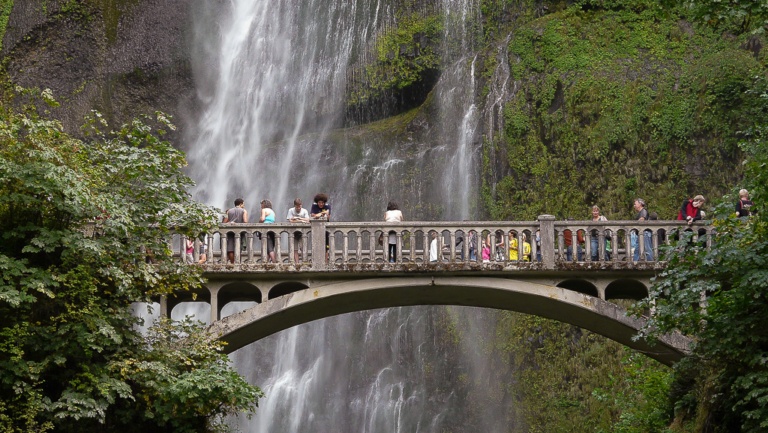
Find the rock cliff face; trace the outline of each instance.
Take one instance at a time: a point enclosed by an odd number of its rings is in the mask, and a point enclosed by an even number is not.
[[[14,3],[3,42],[3,53],[9,78],[15,84],[26,87],[49,88],[63,105],[53,112],[64,124],[67,130],[75,132],[82,122],[83,116],[93,109],[102,111],[112,123],[122,123],[141,113],[150,113],[159,110],[175,115],[178,122],[193,106],[193,84],[188,61],[188,48],[185,42],[190,3],[183,0],[97,0],[82,2],[59,0],[18,0]]]
[[[531,0],[514,3],[488,0],[476,3],[477,17],[472,68],[479,125],[470,138],[473,149],[482,148],[482,173],[475,176],[478,213],[496,219],[527,219],[560,209],[559,217],[583,217],[589,204],[600,202],[611,219],[631,217],[631,198],[640,195],[653,202],[661,217],[672,217],[682,196],[698,192],[716,198],[737,182],[740,175],[738,142],[743,120],[767,115],[743,104],[741,95],[753,87],[752,78],[766,71],[765,41],[760,37],[721,35],[688,23],[682,11],[661,12],[652,2],[624,0],[604,9],[593,3]],[[156,109],[171,114],[179,129],[169,138],[179,147],[188,151],[203,97],[195,93],[200,64],[192,65],[192,16],[211,16],[210,22],[218,22],[216,3],[197,0],[14,0],[1,51],[10,81],[25,87],[50,88],[62,105],[52,113],[63,121],[67,130],[76,133],[85,113],[97,108],[115,125]],[[434,0],[408,2],[393,0],[385,2],[397,10],[362,50],[361,60],[348,72],[347,105],[343,126],[357,126],[335,135],[329,149],[374,139],[394,147],[413,142],[439,148],[441,112],[435,105],[446,65],[440,63],[452,48],[435,42],[444,31]],[[391,129],[392,118],[412,108],[410,123]]]

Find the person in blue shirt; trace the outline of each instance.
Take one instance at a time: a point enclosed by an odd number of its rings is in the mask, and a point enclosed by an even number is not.
[[[271,201],[266,199],[261,201],[261,213],[259,221],[260,223],[275,224],[275,213],[272,207]],[[275,244],[275,233],[271,231],[267,233],[267,245],[268,261],[272,263],[276,263],[275,250],[274,252]]]

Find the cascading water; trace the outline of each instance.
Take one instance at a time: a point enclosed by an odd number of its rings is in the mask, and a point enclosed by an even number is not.
[[[470,218],[475,202],[472,196],[477,193],[477,170],[478,164],[476,140],[477,139],[478,111],[475,101],[476,84],[475,71],[476,55],[473,48],[474,41],[473,33],[467,25],[478,22],[476,6],[473,1],[463,0],[440,0],[445,19],[443,41],[443,62],[445,69],[436,88],[440,111],[439,120],[439,137],[445,144],[442,148],[446,150],[445,162],[445,186],[441,194],[444,202],[453,204],[445,209],[445,220],[465,220]]]
[[[298,2],[285,0],[275,1],[237,0],[227,3],[202,4],[196,17],[195,58],[196,85],[202,105],[202,115],[193,134],[188,156],[198,188],[193,193],[203,201],[228,208],[236,196],[241,196],[254,205],[267,196],[276,204],[288,208],[295,195],[312,193],[317,186],[332,187],[330,169],[338,164],[330,158],[329,149],[324,149],[326,133],[341,120],[344,105],[347,68],[352,58],[357,56],[380,24],[388,19],[385,5],[376,0],[336,1],[315,0]],[[210,20],[211,14],[224,15],[217,21]],[[231,10],[213,11],[231,5]],[[312,133],[311,139],[298,136]]]
[[[198,0],[193,52],[201,115],[189,140],[190,173],[199,186],[193,192],[198,199],[226,208],[239,195],[255,210],[260,199],[271,198],[280,217],[296,195],[307,203],[316,191],[330,193],[334,219],[379,220],[390,197],[433,211],[431,216],[451,220],[476,217],[479,118],[476,102],[474,32],[467,24],[477,22],[478,6],[475,0],[440,0],[438,7],[445,19],[441,76],[434,90],[438,114],[429,127],[431,138],[399,137],[397,143],[373,136],[366,144],[339,137],[335,130],[342,124],[346,101],[345,88],[350,65],[362,63],[382,30],[398,21],[394,13],[397,0],[231,0],[228,4],[212,0]],[[477,366],[466,370],[482,370],[476,355],[463,357],[460,352],[483,353],[479,338],[466,338],[470,328],[461,331],[463,341],[456,345],[451,330],[452,317],[492,324],[494,313],[468,308],[414,307],[354,313],[299,326],[255,343],[234,353],[231,358],[241,373],[266,392],[255,418],[231,420],[245,432],[376,432],[380,431],[437,432],[466,422],[467,414],[463,398],[469,385],[455,373],[457,364]],[[484,419],[483,431],[504,431],[503,420]],[[407,218],[423,217],[427,211],[412,212],[403,205]]]

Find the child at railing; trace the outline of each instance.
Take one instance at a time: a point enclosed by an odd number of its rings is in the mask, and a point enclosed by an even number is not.
[[[194,242],[191,238],[187,238],[186,240],[185,259],[186,263],[190,264],[194,263],[194,257],[193,259],[194,249]]]
[[[518,244],[517,234],[513,229],[509,233],[509,261],[519,261],[518,247],[519,243]]]
[[[527,241],[527,237],[526,233],[522,233],[523,245],[523,260],[527,262],[531,262],[531,244]]]
[[[491,254],[491,250],[487,240],[483,240],[482,248],[481,252],[482,258],[482,262],[484,263],[488,263],[490,262]]]

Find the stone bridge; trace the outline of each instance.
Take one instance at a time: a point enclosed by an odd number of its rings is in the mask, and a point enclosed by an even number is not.
[[[555,221],[555,217],[543,215],[533,222],[338,222],[314,221],[309,224],[221,224],[217,230],[195,240],[194,253],[189,257],[179,253],[187,240],[177,235],[172,246],[181,259],[198,264],[204,251],[205,290],[196,294],[184,293],[161,300],[161,313],[167,315],[179,303],[192,300],[211,304],[210,331],[227,343],[228,353],[279,331],[325,317],[362,310],[419,305],[454,305],[493,308],[532,314],[580,326],[642,352],[668,365],[686,355],[690,341],[682,335],[669,335],[654,344],[632,339],[645,320],[627,316],[618,300],[637,300],[647,296],[651,278],[666,265],[659,258],[660,246],[672,243],[682,231],[692,231],[693,241],[709,246],[713,227],[698,223],[692,226],[676,221]],[[255,302],[255,306],[222,319],[221,310],[226,304],[241,301]],[[227,244],[234,242],[234,262],[227,261]],[[491,260],[483,260],[481,249],[484,243],[489,244]],[[393,240],[395,254],[390,262],[388,243]],[[638,250],[638,260],[634,261],[633,246]],[[274,249],[274,262],[267,251]]]

